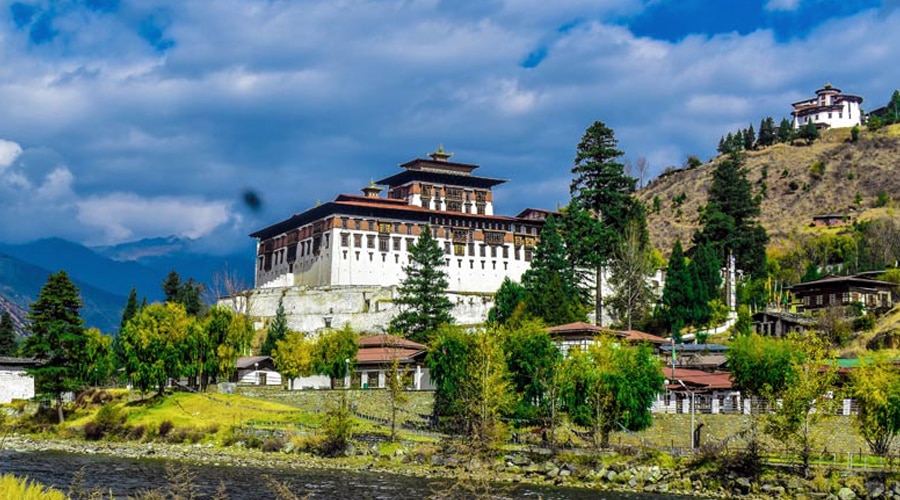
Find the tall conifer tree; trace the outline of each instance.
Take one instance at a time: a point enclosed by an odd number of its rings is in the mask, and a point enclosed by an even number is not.
[[[80,387],[82,383],[78,367],[83,366],[87,341],[80,312],[82,305],[78,288],[74,285],[65,271],[51,274],[39,293],[37,300],[30,307],[28,317],[32,334],[26,341],[23,350],[24,354],[36,358],[41,364],[27,371],[35,377],[36,387],[38,391],[55,397],[59,422],[64,422],[62,395]]]
[[[416,242],[409,249],[409,264],[403,267],[406,276],[398,287],[398,298],[394,301],[401,307],[401,312],[391,320],[389,329],[393,333],[404,336],[414,341],[426,343],[442,324],[453,324],[454,319],[450,312],[453,306],[446,294],[449,286],[446,273],[443,269],[445,265],[444,254],[433,237],[430,227],[425,225]]]
[[[276,347],[277,342],[285,339],[289,331],[287,323],[287,319],[283,303],[283,298],[279,298],[275,316],[267,329],[266,339],[261,347],[261,354],[268,357]]]
[[[547,325],[556,325],[585,320],[584,294],[580,288],[577,274],[572,263],[568,260],[566,250],[556,220],[549,215],[541,232],[541,238],[534,252],[530,267],[522,276],[522,283],[526,293],[525,301],[527,314],[533,317],[542,319]]]
[[[570,208],[571,221],[567,222],[566,236],[570,253],[575,257],[576,264],[594,270],[595,290],[595,311],[597,324],[602,324],[603,312],[602,284],[603,271],[616,248],[628,222],[633,215],[635,203],[631,195],[634,191],[636,179],[625,175],[623,164],[618,161],[624,153],[617,149],[617,140],[612,129],[598,120],[587,129],[578,146],[572,172],[575,176],[570,186],[571,201]]]
[[[765,247],[769,239],[765,230],[758,222],[760,198],[753,196],[751,184],[748,180],[740,155],[733,154],[717,164],[709,191],[709,201],[701,216],[701,228],[693,237],[695,244],[707,243],[714,250],[720,262],[725,262],[730,252],[734,254],[737,267],[757,278],[765,273]]]
[[[662,298],[662,309],[663,319],[675,339],[680,341],[681,329],[690,320],[691,310],[694,300],[690,276],[686,266],[681,240],[676,240],[668,264]]]
[[[139,310],[139,306],[135,287],[132,287],[124,309],[123,309],[121,321],[120,326],[120,330],[124,327],[127,322],[136,315]]]
[[[4,311],[0,317],[0,356],[14,356],[17,352],[17,345],[14,326],[11,315],[8,311]]]

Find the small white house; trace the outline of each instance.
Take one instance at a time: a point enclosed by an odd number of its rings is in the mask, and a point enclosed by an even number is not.
[[[282,383],[282,376],[275,368],[273,359],[269,356],[251,356],[247,357],[239,357],[236,361],[236,373],[233,380],[240,384],[248,385],[271,386],[280,386]]]
[[[26,373],[26,368],[35,366],[37,363],[34,359],[6,357],[0,357],[0,404],[10,402],[14,399],[30,399],[35,396],[34,377]]]
[[[812,122],[819,128],[830,128],[851,127],[862,124],[863,120],[862,111],[860,106],[863,101],[862,97],[846,94],[842,94],[840,89],[834,87],[830,84],[826,83],[824,87],[817,90],[815,97],[792,103],[793,128],[798,129]]]

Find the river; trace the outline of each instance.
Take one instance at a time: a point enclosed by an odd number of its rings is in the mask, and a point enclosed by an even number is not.
[[[311,499],[355,500],[372,499],[409,500],[426,498],[448,490],[451,484],[448,480],[433,480],[374,472],[313,469],[267,469],[250,467],[205,465],[190,465],[190,470],[195,476],[195,485],[202,498],[210,498],[222,482],[226,485],[229,500],[262,500],[275,498],[266,488],[263,476],[268,475],[287,486],[300,497],[309,494]],[[65,491],[78,470],[84,466],[86,487],[102,486],[105,491],[111,490],[118,499],[164,485],[166,464],[165,459],[132,459],[98,455],[87,455],[50,451],[32,452],[0,451],[0,474],[9,473],[30,478]],[[624,493],[566,488],[552,488],[529,485],[499,485],[495,499],[527,498],[549,500],[658,500],[681,498],[670,495]]]

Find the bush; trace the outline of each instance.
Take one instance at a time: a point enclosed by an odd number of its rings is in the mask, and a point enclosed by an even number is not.
[[[781,178],[787,178],[790,174],[788,169],[786,168],[784,168],[781,173]]]
[[[26,478],[18,478],[10,474],[5,474],[0,477],[0,493],[4,494],[5,498],[21,500],[65,500],[67,496],[58,490],[44,486],[34,481],[30,481]]]
[[[876,207],[883,207],[887,206],[890,201],[890,198],[886,191],[883,190],[878,193],[876,203]]]
[[[825,163],[821,161],[816,161],[809,167],[809,171],[811,178],[818,180],[823,178],[825,171]]]
[[[84,436],[86,440],[95,441],[102,439],[104,435],[104,431],[102,427],[96,421],[91,421],[86,423],[84,427]]]
[[[166,438],[171,431],[173,430],[174,426],[172,422],[168,420],[163,420],[159,425],[158,436],[161,438]]]
[[[86,423],[84,429],[85,439],[92,440],[97,440],[101,439],[105,436],[115,436],[122,430],[125,419],[125,415],[112,403],[108,403],[101,407],[93,421]]]
[[[789,182],[788,186],[791,191],[795,191],[800,188],[799,184],[795,181],[793,180]]]
[[[859,138],[860,132],[859,126],[858,125],[854,125],[851,130],[851,142],[857,142]]]
[[[279,438],[271,438],[264,441],[261,447],[261,451],[268,453],[276,452],[280,451],[284,448],[285,444],[283,440]]]
[[[145,426],[140,425],[130,429],[127,435],[129,440],[139,441],[143,437],[146,430]]]

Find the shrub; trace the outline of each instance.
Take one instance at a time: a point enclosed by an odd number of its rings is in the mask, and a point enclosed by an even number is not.
[[[139,440],[143,437],[146,430],[145,426],[140,425],[130,429],[127,435],[129,440],[133,440],[135,441]]]
[[[859,138],[860,132],[859,126],[858,125],[854,125],[851,130],[851,142],[857,142]]]
[[[158,437],[162,438],[166,438],[173,429],[174,425],[170,420],[165,420],[159,423]]]
[[[261,451],[268,453],[281,451],[284,448],[285,444],[283,440],[279,438],[271,438],[264,441],[261,447]]]
[[[793,180],[789,182],[788,186],[791,191],[795,191],[799,188],[799,184],[795,181]]]
[[[885,207],[890,202],[890,198],[886,191],[883,190],[878,193],[876,203],[876,207]]]
[[[84,436],[86,440],[95,441],[102,439],[104,435],[104,431],[101,425],[94,421],[90,421],[85,424],[84,429]]]
[[[821,161],[816,161],[809,167],[809,171],[811,178],[818,180],[824,177],[825,169],[825,163]]]
[[[789,176],[790,174],[788,169],[786,168],[784,168],[781,173],[781,178],[785,178]]]

